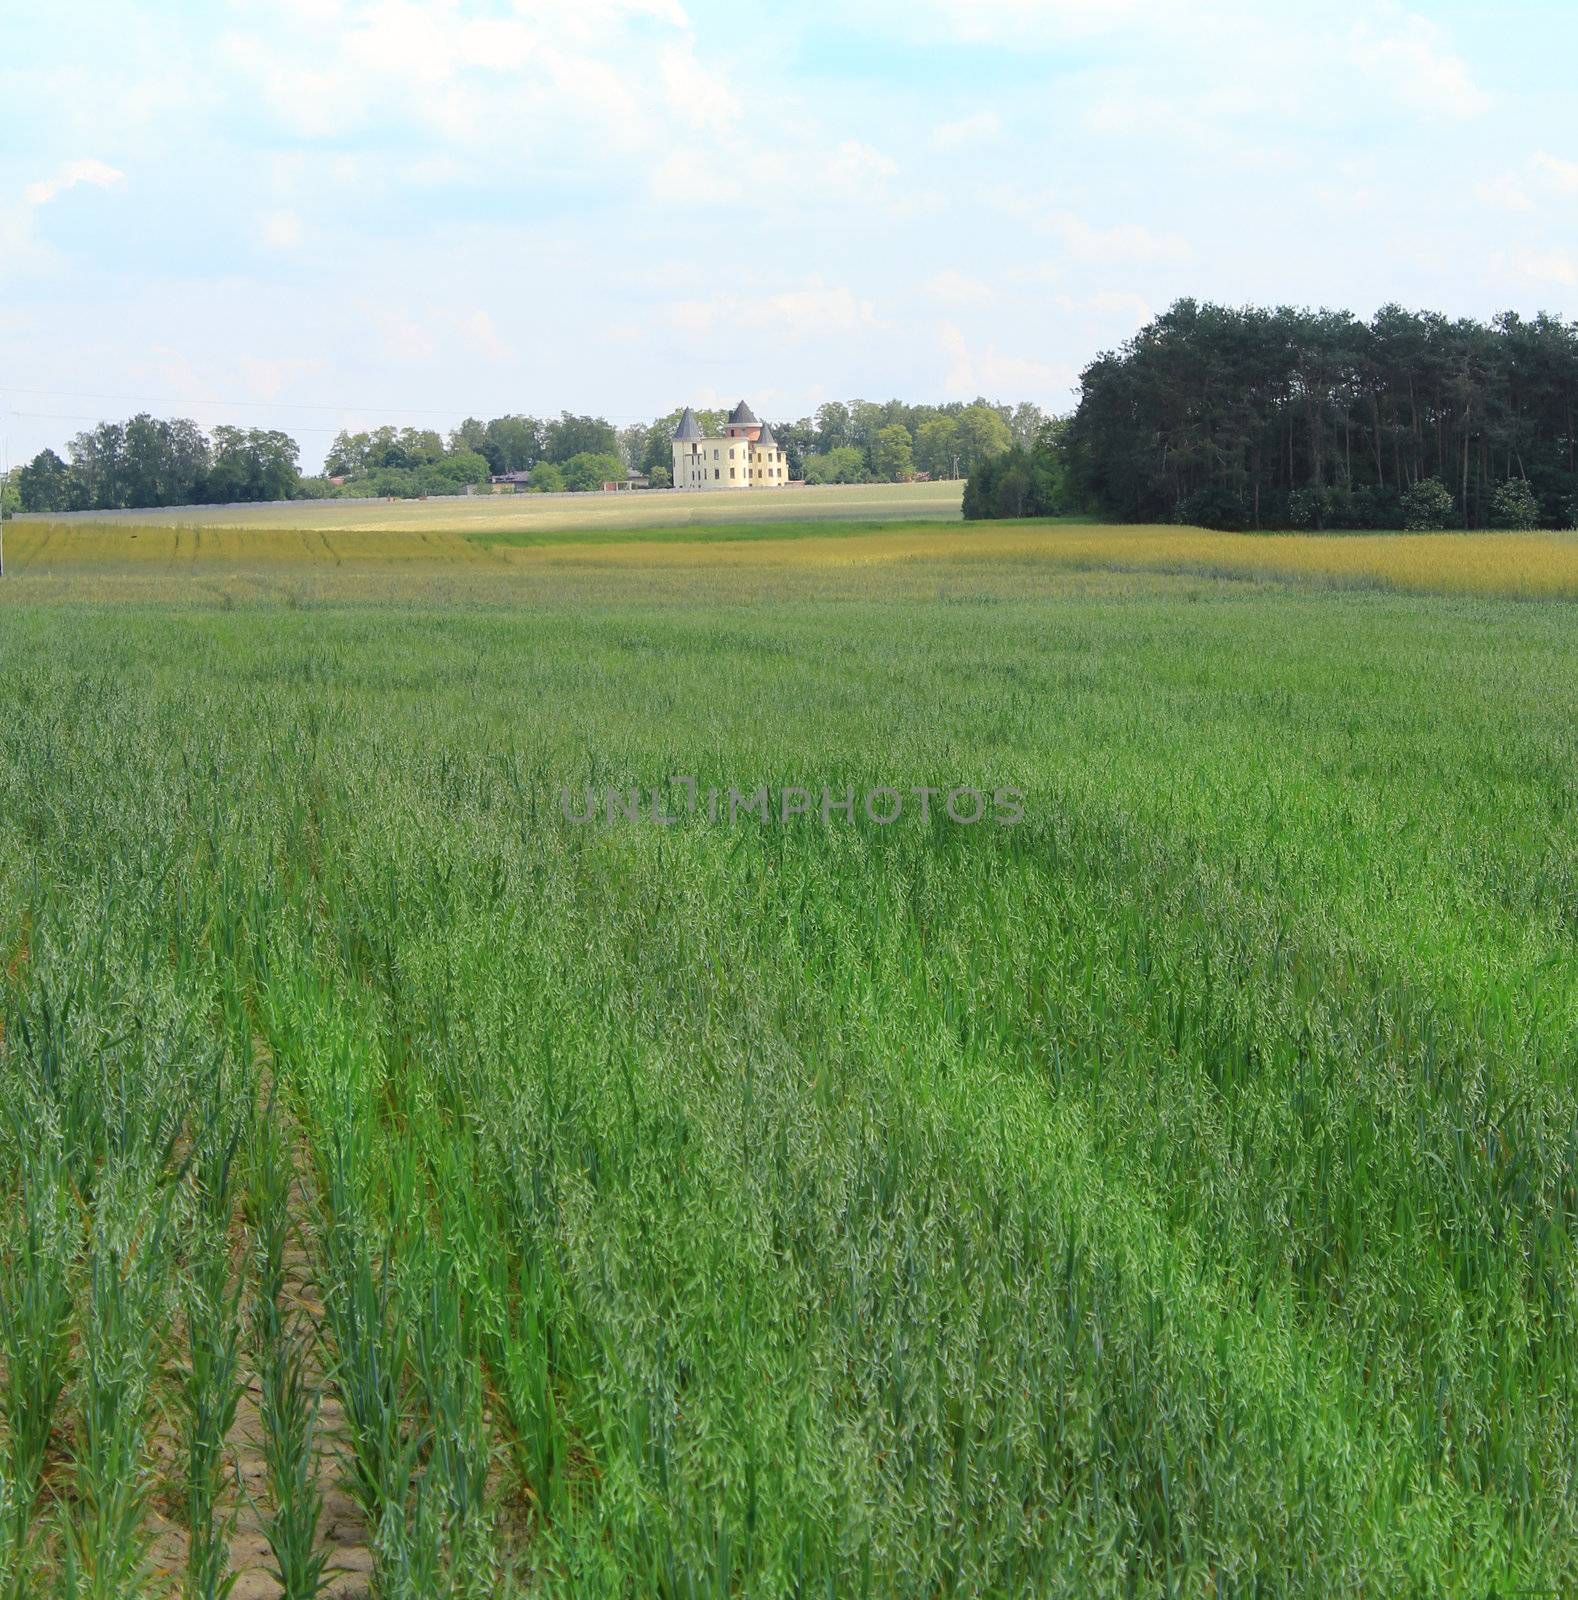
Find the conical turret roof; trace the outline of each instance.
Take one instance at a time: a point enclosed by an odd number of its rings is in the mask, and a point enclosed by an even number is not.
[[[777,442],[769,424],[763,424],[757,443],[761,448],[777,448]]]
[[[692,408],[687,406],[684,410],[672,437],[675,442],[687,442],[698,441],[703,437]]]
[[[731,413],[728,419],[729,425],[758,425],[759,420],[742,399]]]

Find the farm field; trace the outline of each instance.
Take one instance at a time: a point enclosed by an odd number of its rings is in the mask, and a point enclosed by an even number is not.
[[[479,495],[393,501],[337,500],[79,513],[68,519],[73,525],[156,525],[170,527],[213,527],[444,532],[588,530],[749,521],[760,523],[811,518],[826,520],[959,520],[964,485],[959,480],[930,483],[800,486],[775,491],[631,492],[580,494]]]
[[[1554,534],[1269,538],[1067,524],[929,525],[851,508],[846,522],[674,527],[7,524],[0,630],[0,1596],[113,1595],[264,1595],[710,1596],[1471,1595],[1578,1588],[1578,627],[1578,538]],[[956,822],[941,797],[958,786],[1023,794],[1022,821]],[[781,816],[787,788],[857,798],[851,814]],[[899,821],[879,826],[858,799],[881,788],[909,797]],[[771,819],[704,800],[769,788]]]
[[[560,528],[551,524],[465,529],[119,525],[96,519],[21,520],[6,535],[11,584],[0,592],[0,603],[69,599],[273,600],[297,606],[383,597],[466,599],[483,605],[665,599],[691,605],[725,599],[942,597],[978,591],[990,596],[1061,592],[1079,575],[1146,581],[1174,578],[1523,598],[1578,598],[1578,534],[1561,532],[1355,535],[1230,534],[1194,529],[1096,525],[1080,519],[995,523],[889,522],[839,517],[686,525]]]

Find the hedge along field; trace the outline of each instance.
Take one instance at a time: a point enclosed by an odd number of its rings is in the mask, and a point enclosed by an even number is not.
[[[0,620],[0,808],[1,1566],[15,1595],[209,1593],[241,1559],[287,1571],[298,1595],[336,1551],[322,1503],[338,1473],[376,1595],[1469,1594],[1578,1584],[1573,1318],[1578,1006],[1578,636],[1565,603],[1037,565],[1035,551],[914,562],[808,566],[792,591],[670,567],[662,605],[637,604],[593,548],[486,608],[352,584],[306,606],[186,604],[171,574],[152,603],[28,603],[65,592],[23,566]],[[567,822],[558,787],[683,792],[674,774],[707,788],[1019,786],[1022,824],[796,819]],[[256,1463],[246,1500],[233,1485],[239,1403]]]

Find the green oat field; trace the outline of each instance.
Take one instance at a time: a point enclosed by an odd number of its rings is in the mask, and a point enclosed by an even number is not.
[[[412,507],[379,527],[10,523],[0,616],[0,1597],[285,1596],[952,1597],[1481,1596],[1578,1590],[1578,626],[1578,540],[1549,535],[1260,541],[1182,530],[930,523],[852,503],[824,522],[800,502],[783,528],[725,506],[710,526],[426,524]],[[707,790],[1020,789],[1022,822],[751,816],[686,812],[680,776]],[[568,820],[561,787],[664,795],[679,821]]]

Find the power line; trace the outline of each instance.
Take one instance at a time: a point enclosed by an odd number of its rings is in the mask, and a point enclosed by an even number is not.
[[[450,416],[459,408],[438,408],[367,406],[345,404],[290,402],[263,400],[234,401],[57,389],[41,389],[2,385],[0,393],[38,396],[59,396],[113,400],[130,403],[201,407],[208,406],[228,408],[358,411],[397,411],[409,414]]]
[[[289,402],[257,399],[240,401],[27,387],[2,384],[0,394],[102,399],[135,404],[258,410],[272,409],[329,411],[368,414],[395,414],[452,417],[466,414],[472,407],[455,406],[439,408],[380,403],[372,405],[343,402]],[[640,413],[603,413],[605,420],[634,421],[650,420]],[[13,414],[41,417],[51,414],[18,412]],[[68,416],[62,420],[82,420]]]
[[[100,416],[76,414],[43,413],[15,410],[8,407],[3,414],[8,416],[38,420],[61,420],[94,423],[99,423],[105,420]],[[294,424],[293,432],[336,435],[341,429]]]

